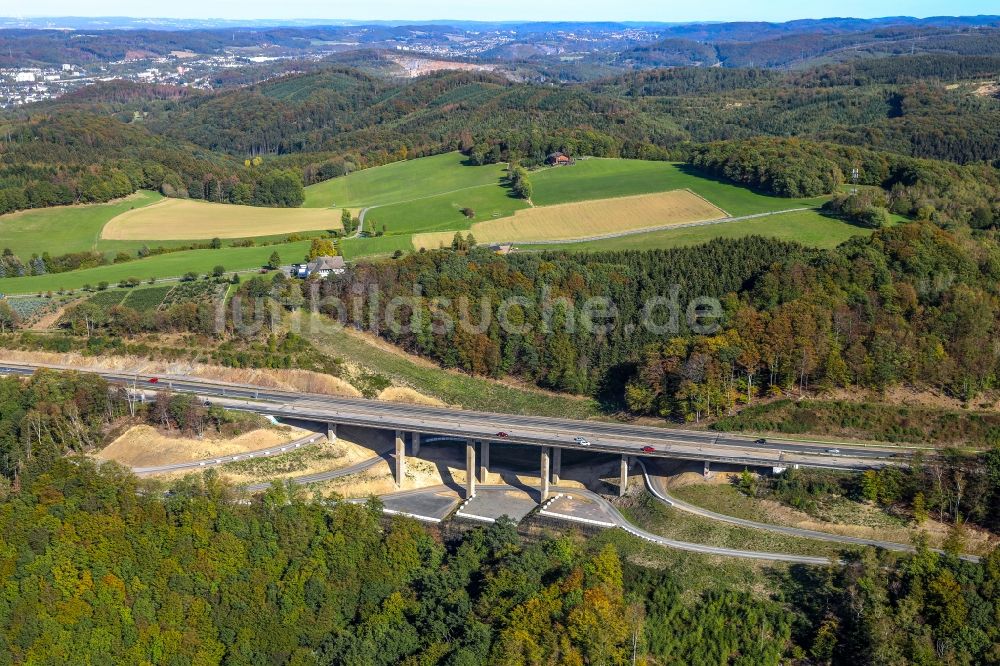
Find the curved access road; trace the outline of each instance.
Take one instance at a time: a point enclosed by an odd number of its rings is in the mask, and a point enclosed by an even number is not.
[[[651,476],[644,461],[638,460],[647,488],[656,499],[673,508],[702,517],[747,528],[778,533],[790,536],[832,542],[879,548],[892,551],[912,553],[916,550],[913,546],[896,542],[855,537],[820,531],[759,522],[718,513],[673,497],[668,492],[663,478],[659,476]],[[973,555],[964,555],[960,558],[977,563],[981,558]],[[944,552],[936,549],[939,553]]]
[[[551,491],[569,495],[575,495],[584,497],[598,505],[608,522],[636,537],[663,547],[709,555],[819,566],[825,566],[841,563],[828,557],[799,555],[795,554],[734,549],[699,544],[671,539],[654,534],[634,525],[612,504],[605,498],[597,493],[583,489],[567,487],[554,487]],[[439,493],[449,487],[442,485],[424,488],[406,490],[382,495],[381,499],[411,496],[426,493]],[[523,487],[493,484],[476,486],[479,491],[523,490]],[[373,465],[383,458],[376,458],[369,462]],[[365,501],[360,499],[346,500],[356,502]],[[300,477],[296,482],[306,477]]]
[[[269,457],[282,454],[306,446],[324,438],[322,434],[314,434],[288,443],[274,445],[269,448],[229,455],[213,457],[207,459],[169,464],[157,466],[141,467],[133,467],[132,472],[138,476],[177,471],[206,468],[247,459]]]
[[[295,485],[303,485],[327,481],[361,472],[375,466],[379,463],[385,461],[390,451],[386,451],[385,453],[359,462],[347,467],[295,477],[288,478],[286,481]],[[243,485],[240,489],[250,492],[260,492],[271,488],[272,482]]]
[[[823,566],[842,563],[840,561],[821,556],[809,556],[786,553],[744,550],[712,546],[681,541],[660,536],[642,529],[629,522],[607,499],[597,493],[564,487],[563,492],[580,494],[598,503],[607,517],[620,528],[629,533],[648,542],[670,548],[703,554],[780,562]]]

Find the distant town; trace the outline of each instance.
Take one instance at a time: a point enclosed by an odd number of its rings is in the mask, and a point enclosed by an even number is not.
[[[105,61],[91,57],[91,62],[63,62],[41,63],[33,57],[18,57],[13,50],[8,53],[7,66],[0,68],[0,108],[9,108],[54,99],[88,84],[116,80],[183,86],[209,90],[222,87],[212,79],[221,71],[262,65],[279,60],[314,62],[359,50],[378,50],[399,67],[398,76],[412,77],[443,69],[494,70],[497,66],[488,62],[513,62],[531,59],[550,59],[555,62],[574,62],[596,54],[657,39],[661,35],[653,28],[614,26],[553,30],[528,34],[517,26],[487,30],[451,29],[432,32],[412,28],[396,29],[389,34],[379,26],[339,27],[322,39],[297,37],[295,42],[268,41],[266,35],[226,48],[212,48],[213,53],[202,53],[183,48],[158,53],[156,32],[150,34],[148,48],[125,48],[121,58]],[[64,28],[43,32],[50,40],[54,34],[59,36],[52,51],[68,51],[66,35],[88,38],[92,36]],[[254,81],[270,78],[266,72]],[[277,71],[276,75],[288,73],[286,69]]]

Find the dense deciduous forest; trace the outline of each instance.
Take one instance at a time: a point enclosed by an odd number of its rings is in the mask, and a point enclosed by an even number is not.
[[[928,386],[967,400],[994,387],[1000,360],[989,344],[998,327],[997,280],[1000,275],[1000,248],[991,237],[975,241],[924,222],[884,228],[869,238],[855,238],[833,251],[814,251],[764,238],[713,241],[702,247],[650,252],[612,252],[589,255],[546,253],[499,257],[487,251],[423,253],[388,262],[360,265],[350,276],[334,277],[322,284],[322,294],[349,304],[364,298],[365,308],[346,308],[350,322],[374,329],[405,348],[432,357],[448,367],[495,376],[516,374],[553,389],[594,394],[639,413],[691,421],[726,412],[759,396],[798,393],[812,388],[855,386],[882,388],[902,383]],[[723,313],[711,335],[692,335],[685,315],[689,302],[700,296],[720,298]],[[387,329],[384,314],[393,296],[412,298],[419,284],[413,330]],[[654,297],[669,298],[653,313],[679,313],[676,335],[643,326],[644,304]],[[604,297],[617,308],[613,319],[594,318],[586,299]],[[434,321],[441,313],[474,326],[434,331]],[[676,284],[676,307],[668,301]]]
[[[124,123],[112,117],[63,110],[55,114],[33,117],[28,120],[0,127],[4,136],[0,143],[0,214],[22,209],[79,203],[103,202],[129,195],[139,189],[159,190],[166,195],[265,206],[299,206],[303,199],[303,186],[299,172],[244,164],[232,158],[185,143],[154,136],[140,126]]]
[[[707,173],[760,190],[787,197],[814,196],[833,192],[843,183],[852,180],[857,169],[857,184],[877,186],[882,189],[882,206],[900,215],[921,220],[932,220],[942,226],[968,225],[978,228],[992,227],[1000,218],[1000,170],[983,164],[961,166],[942,161],[919,159],[855,147],[791,139],[758,138],[709,144],[691,149],[689,160],[692,165]]]

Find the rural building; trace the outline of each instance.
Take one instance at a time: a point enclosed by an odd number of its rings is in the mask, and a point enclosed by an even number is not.
[[[314,274],[318,275],[325,278],[331,274],[343,274],[346,270],[346,265],[342,256],[321,256],[310,262],[302,264],[292,264],[291,277],[307,278]]]
[[[551,166],[556,166],[569,165],[573,163],[573,160],[568,156],[560,152],[556,152],[549,155],[546,159],[546,163]]]

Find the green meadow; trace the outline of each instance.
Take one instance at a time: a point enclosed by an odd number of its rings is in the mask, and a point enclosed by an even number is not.
[[[374,232],[384,229],[387,235],[468,229],[472,223],[509,216],[528,206],[527,202],[514,197],[504,185],[505,165],[470,166],[459,152],[396,163],[357,172],[306,188],[306,206],[329,206],[367,209],[365,229]],[[688,188],[735,217],[819,205],[824,199],[786,199],[767,195],[691,172],[685,164],[618,159],[587,158],[567,167],[535,169],[530,175],[534,191],[532,204],[541,206],[652,193]],[[473,219],[462,214],[463,207],[475,211]]]
[[[683,189],[691,190],[735,217],[799,208],[813,209],[763,218],[705,226],[658,231],[593,242],[573,242],[543,246],[583,250],[664,247],[696,244],[718,237],[734,237],[758,234],[797,241],[815,247],[833,247],[851,236],[870,232],[820,214],[816,209],[824,199],[788,199],[773,197],[692,172],[685,164],[634,160],[589,158],[567,167],[537,169],[531,172],[535,207]],[[366,208],[365,231],[386,232],[384,236],[342,239],[340,248],[347,261],[412,251],[411,235],[427,231],[465,231],[474,223],[510,216],[530,204],[512,196],[505,184],[506,165],[470,166],[464,156],[456,152],[376,167],[307,187],[305,207]],[[129,198],[111,203],[25,211],[0,217],[0,248],[9,248],[24,259],[47,252],[53,255],[90,250],[133,253],[141,247],[177,247],[192,242],[184,237],[168,241],[101,241],[100,233],[106,223],[123,212],[161,200],[160,194],[140,191]],[[115,283],[125,278],[176,277],[190,271],[204,273],[221,264],[229,271],[261,266],[276,248],[286,263],[301,259],[307,242],[252,248],[228,248],[233,241],[227,238],[221,250],[188,250],[124,263],[56,275],[0,279],[0,292],[21,293],[76,288],[101,281]],[[284,236],[255,236],[256,241],[281,240]],[[462,212],[465,207],[475,212],[471,219]],[[669,221],[651,220],[651,225]]]
[[[820,206],[825,198],[803,199],[789,199],[758,193],[746,188],[695,173],[682,163],[598,158],[579,159],[573,166],[542,169],[534,172],[530,176],[534,189],[533,204],[543,206],[580,201],[627,196],[682,189],[688,189],[735,217],[796,208]]]
[[[104,281],[115,284],[122,280],[134,277],[146,282],[150,278],[178,277],[192,271],[200,275],[210,272],[217,265],[223,266],[227,273],[259,268],[266,263],[272,252],[278,251],[284,263],[293,263],[301,260],[308,251],[310,241],[301,241],[294,243],[272,246],[180,251],[128,262],[63,273],[0,279],[0,293],[32,293],[63,289],[78,289],[87,284],[96,286],[99,282]]]
[[[10,248],[25,260],[33,254],[41,255],[46,251],[53,255],[92,250],[117,250],[126,243],[100,241],[100,233],[106,223],[121,213],[153,203],[163,198],[157,192],[141,191],[129,197],[111,203],[56,207],[24,211],[0,216],[0,248]],[[138,247],[142,244],[130,243]]]
[[[477,167],[465,165],[467,158],[460,153],[453,152],[440,155],[394,163],[355,172],[346,176],[329,180],[307,187],[304,207],[364,207],[407,202],[449,192],[483,186],[500,187],[505,174],[505,166],[500,164]]]

